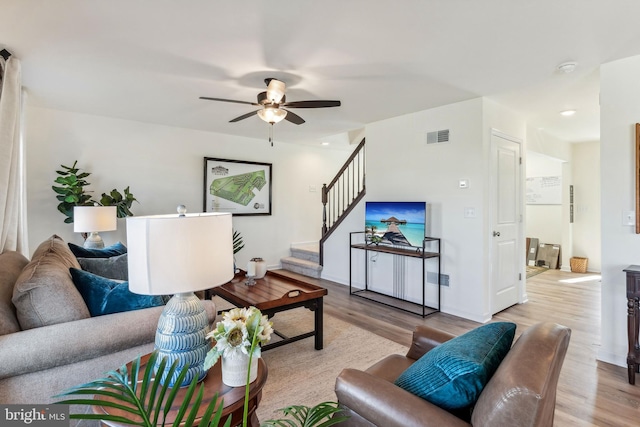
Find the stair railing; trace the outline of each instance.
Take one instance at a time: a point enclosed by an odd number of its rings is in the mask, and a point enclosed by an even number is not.
[[[322,236],[319,245],[319,263],[323,266],[323,246],[325,242],[337,227],[364,196],[366,192],[365,183],[365,139],[362,140],[330,183],[323,185],[322,190],[323,217],[322,232]]]

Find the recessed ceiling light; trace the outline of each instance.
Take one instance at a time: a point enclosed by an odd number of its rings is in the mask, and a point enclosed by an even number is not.
[[[326,146],[330,145],[330,143],[325,141],[326,142],[322,142],[321,144],[322,146]]]
[[[563,72],[566,73],[570,73],[574,71],[577,66],[577,62],[569,61],[571,62],[566,62],[558,65],[557,68],[558,70]]]
[[[564,116],[571,116],[575,114],[576,112],[576,110],[565,110],[560,112],[560,114]]]

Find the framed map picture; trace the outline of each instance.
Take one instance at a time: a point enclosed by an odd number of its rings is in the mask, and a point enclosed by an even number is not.
[[[271,198],[272,164],[205,157],[204,162],[204,212],[228,212],[234,215],[271,215]]]

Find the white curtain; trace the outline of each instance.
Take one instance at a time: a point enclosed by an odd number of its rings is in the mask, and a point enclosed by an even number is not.
[[[26,199],[24,158],[21,137],[21,68],[19,60],[12,56],[6,61],[0,56],[0,202],[0,252],[7,250],[19,251],[28,257],[28,251],[26,225]]]

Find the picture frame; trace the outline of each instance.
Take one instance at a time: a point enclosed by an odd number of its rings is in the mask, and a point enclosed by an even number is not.
[[[636,234],[640,234],[640,123],[635,123],[635,170],[634,168],[635,175],[636,187],[635,200],[636,228]]]
[[[272,164],[249,161],[204,157],[204,165],[203,212],[228,212],[238,216],[272,215]]]

